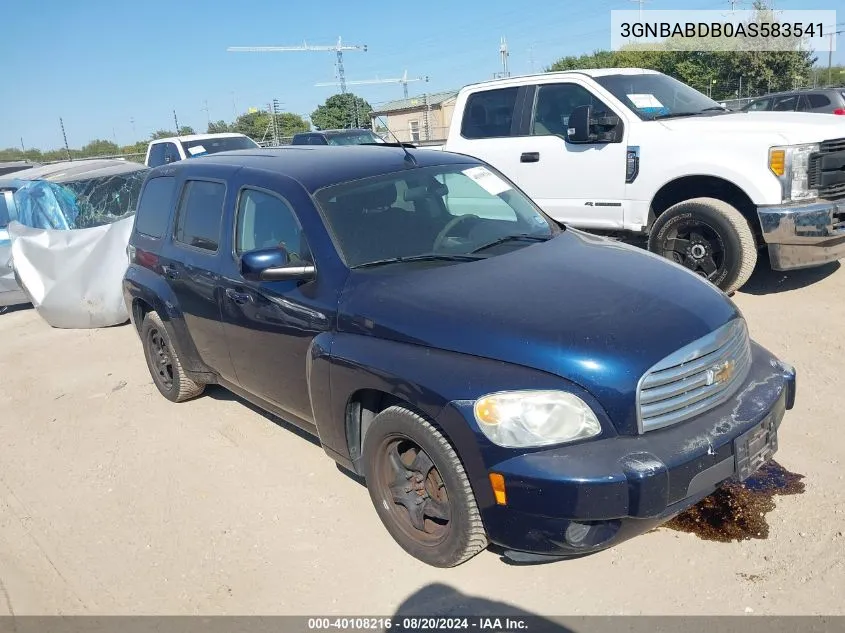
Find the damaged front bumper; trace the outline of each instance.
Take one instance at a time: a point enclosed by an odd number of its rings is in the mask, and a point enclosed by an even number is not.
[[[819,266],[845,257],[845,201],[819,200],[813,203],[789,205],[763,206],[758,208],[763,238],[768,247],[771,267],[775,270],[782,271]]]
[[[635,436],[621,436],[524,454],[489,467],[489,471],[504,475],[508,504],[481,508],[490,541],[505,549],[508,558],[519,560],[580,555],[605,549],[660,525],[707,496],[726,481],[745,478],[763,464],[753,460],[770,457],[776,448],[776,433],[786,410],[793,408],[795,395],[795,372],[757,344],[752,344],[753,364],[748,379],[732,399],[701,416],[675,426]],[[756,453],[765,433],[768,450]],[[743,440],[754,434],[754,446]]]

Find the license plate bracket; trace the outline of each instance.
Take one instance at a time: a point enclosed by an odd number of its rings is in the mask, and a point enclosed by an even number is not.
[[[745,480],[771,459],[776,452],[778,447],[777,427],[779,420],[774,411],[760,423],[739,437],[734,440],[735,470],[735,478],[740,482]]]

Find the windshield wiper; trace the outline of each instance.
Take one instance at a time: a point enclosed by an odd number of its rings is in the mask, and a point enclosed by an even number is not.
[[[470,255],[492,247],[509,241],[523,240],[545,242],[553,236],[541,236],[526,234],[516,234],[502,237],[479,247],[470,252]]]
[[[357,269],[377,266],[397,263],[401,263],[423,261],[476,261],[485,258],[473,256],[469,254],[425,254],[421,255],[387,258],[364,263],[350,267],[353,269]]]
[[[720,111],[727,112],[728,110],[719,106],[711,106],[698,111],[688,111],[668,113],[655,115],[652,120],[664,119],[687,116],[694,116],[711,111]]]

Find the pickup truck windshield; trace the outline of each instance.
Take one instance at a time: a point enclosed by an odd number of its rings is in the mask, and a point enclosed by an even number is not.
[[[470,261],[525,247],[550,238],[562,229],[545,216],[531,200],[514,188],[511,182],[488,167],[464,164],[418,168],[331,186],[316,192],[315,199],[335,242],[348,266],[355,267],[426,262],[430,265],[446,262]]]
[[[260,146],[254,141],[247,137],[222,137],[218,138],[201,139],[189,141],[182,141],[181,143],[187,157],[190,157],[227,151],[259,148]]]
[[[673,117],[698,115],[704,113],[710,114],[726,110],[715,101],[687,85],[670,77],[660,74],[643,73],[643,74],[617,74],[596,77],[595,81],[610,92],[642,120],[650,120]]]

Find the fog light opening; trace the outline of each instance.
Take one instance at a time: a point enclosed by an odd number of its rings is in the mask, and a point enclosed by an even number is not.
[[[602,545],[613,538],[616,534],[621,526],[621,522],[617,520],[611,521],[585,522],[572,521],[567,528],[564,536],[567,543],[571,546],[577,548],[594,548]]]

